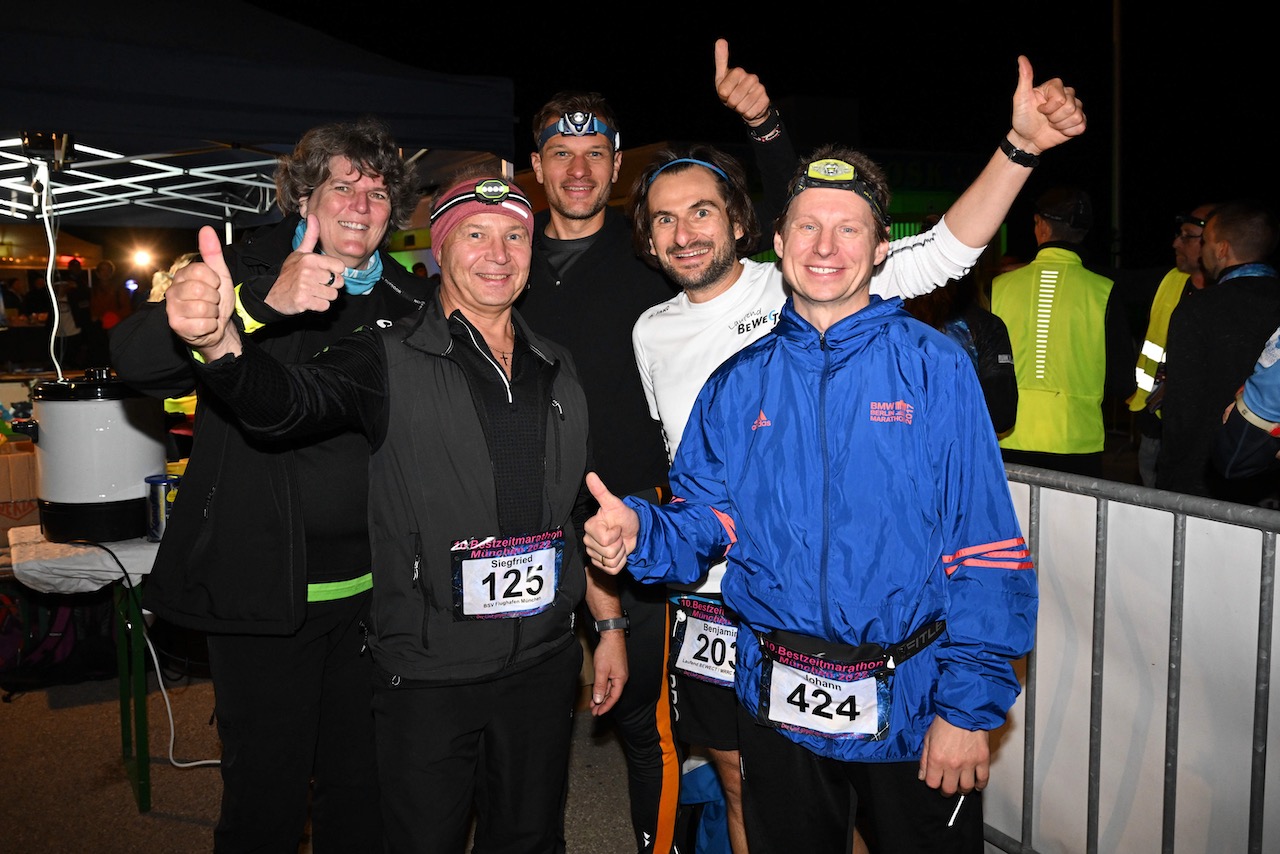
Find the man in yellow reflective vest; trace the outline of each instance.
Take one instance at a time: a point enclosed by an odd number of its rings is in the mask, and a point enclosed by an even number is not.
[[[1130,366],[1134,363],[1132,341],[1121,305],[1112,306],[1113,281],[1084,267],[1081,244],[1093,223],[1091,197],[1081,188],[1055,186],[1037,198],[1033,220],[1038,252],[1030,264],[994,278],[992,285],[992,310],[1006,323],[1013,349],[1019,396],[1015,427],[999,439],[1004,461],[1102,478],[1105,428],[1101,405],[1106,392],[1125,399],[1134,387]]]
[[[1215,205],[1205,204],[1176,217],[1177,231],[1173,239],[1176,266],[1165,275],[1157,289],[1150,308],[1148,325],[1138,354],[1135,372],[1136,389],[1127,402],[1136,426],[1141,434],[1138,453],[1139,474],[1143,485],[1154,488],[1162,429],[1160,406],[1163,395],[1165,348],[1170,314],[1183,296],[1190,291],[1205,287],[1205,274],[1200,264],[1201,244],[1205,221]]]

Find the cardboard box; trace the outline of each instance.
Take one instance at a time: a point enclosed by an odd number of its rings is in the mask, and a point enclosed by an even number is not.
[[[39,525],[40,522],[36,498],[26,500],[4,502],[0,503],[0,548],[8,548],[7,531],[12,528]]]
[[[11,440],[0,443],[0,503],[34,501],[38,496],[34,443],[30,440],[20,441]]]

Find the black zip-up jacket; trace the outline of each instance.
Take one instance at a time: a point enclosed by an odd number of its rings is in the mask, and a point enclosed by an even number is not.
[[[368,471],[374,576],[369,642],[380,677],[390,685],[450,684],[488,679],[536,664],[573,643],[573,613],[585,596],[586,576],[578,545],[582,482],[589,456],[587,405],[572,359],[564,348],[532,334],[518,314],[512,313],[518,339],[528,344],[536,371],[510,382],[485,350],[479,358],[472,344],[446,320],[435,298],[418,316],[406,318],[389,328],[364,330],[328,348],[308,366],[284,366],[247,341],[241,357],[220,359],[200,369],[208,388],[233,405],[245,424],[267,436],[281,436],[342,427],[373,448]],[[454,560],[467,550],[460,543],[526,536],[556,529],[563,530],[558,589],[545,610],[532,615],[472,620],[459,615]],[[529,406],[538,423],[487,437],[481,395],[496,394]],[[497,483],[494,459],[510,450],[541,456],[542,482]],[[512,566],[500,544],[491,571],[498,601],[508,586],[529,584]],[[537,508],[523,516],[536,530],[504,530],[501,507],[511,506],[511,491],[520,493],[516,504]],[[484,391],[479,373],[488,369],[501,380]]]
[[[532,261],[527,289],[516,306],[531,328],[569,349],[578,365],[592,415],[593,454],[602,480],[616,494],[624,495],[666,486],[668,462],[660,425],[649,413],[631,342],[631,327],[646,309],[673,296],[677,292],[660,272],[645,265],[633,252],[630,224],[619,210],[608,207],[603,225],[588,248],[562,276],[547,260],[544,234],[551,214],[544,210],[535,217]]]
[[[296,631],[305,617],[306,583],[348,580],[371,570],[367,525],[368,446],[360,434],[340,430],[304,441],[268,441],[248,437],[222,403],[201,392],[190,351],[170,332],[163,302],[145,305],[110,332],[112,367],[125,383],[148,395],[163,398],[198,392],[193,447],[152,571],[144,586],[143,601],[145,608],[176,624],[203,631],[283,635]],[[246,311],[259,321],[271,321],[251,337],[267,352],[283,362],[298,363],[363,325],[398,319],[419,310],[430,286],[383,253],[383,277],[367,295],[341,294],[328,311],[281,317],[262,302],[290,251],[298,218],[295,214],[223,250]]]

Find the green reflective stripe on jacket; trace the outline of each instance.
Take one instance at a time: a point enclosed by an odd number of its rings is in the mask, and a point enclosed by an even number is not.
[[[351,597],[372,588],[372,574],[369,572],[359,577],[343,581],[320,583],[308,583],[307,588],[307,602],[315,602],[329,601]]]

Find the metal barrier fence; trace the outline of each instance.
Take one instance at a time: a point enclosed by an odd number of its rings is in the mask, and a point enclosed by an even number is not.
[[[1055,852],[1259,852],[1280,850],[1280,772],[1267,770],[1267,738],[1276,714],[1270,703],[1276,543],[1280,512],[1010,464],[1005,468],[1041,584],[1036,648],[1020,665],[1025,689],[1004,728],[993,734],[992,780],[984,794],[987,851],[1051,854]]]

